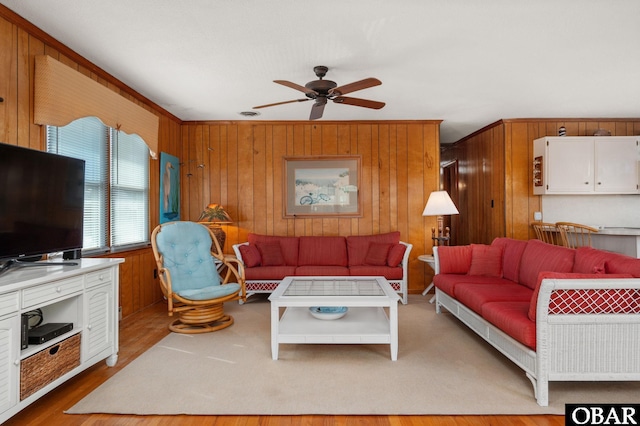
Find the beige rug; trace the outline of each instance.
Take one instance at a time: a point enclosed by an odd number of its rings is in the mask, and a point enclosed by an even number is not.
[[[203,335],[170,334],[70,409],[67,413],[173,414],[230,415],[361,414],[564,414],[564,403],[638,402],[640,383],[552,383],[550,389],[550,407],[539,407],[535,401],[531,384],[523,372],[449,314],[436,315],[426,296],[410,295],[409,304],[399,307],[400,338],[398,361],[390,361],[389,345],[280,345],[280,360],[271,360],[269,302],[260,296],[244,305],[230,304],[227,309],[235,318],[236,324],[222,331]]]

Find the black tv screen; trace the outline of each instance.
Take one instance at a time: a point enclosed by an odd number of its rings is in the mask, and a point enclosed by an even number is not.
[[[81,249],[83,242],[84,178],[85,161],[63,156],[6,144],[0,143],[0,261],[25,258],[37,259],[43,255],[57,252]]]

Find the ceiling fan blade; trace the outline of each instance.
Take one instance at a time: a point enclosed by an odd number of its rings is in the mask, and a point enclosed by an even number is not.
[[[353,92],[382,84],[382,82],[375,78],[368,78],[348,84],[331,89],[328,93],[339,96]]]
[[[302,92],[306,94],[311,95],[314,97],[319,94],[316,91],[289,81],[283,80],[274,80],[274,82],[285,86]]]
[[[274,106],[280,105],[297,102],[302,102],[312,100],[309,98],[305,98],[303,99],[299,99],[286,101],[274,103],[263,105],[253,107],[253,109],[257,109]]]
[[[321,118],[326,104],[326,98],[319,98],[314,104],[312,107],[310,115],[309,120],[315,120]]]
[[[363,99],[358,98],[346,97],[340,96],[333,99],[334,102],[337,103],[350,105],[368,108],[375,109],[380,109],[384,107],[386,103],[381,102]]]

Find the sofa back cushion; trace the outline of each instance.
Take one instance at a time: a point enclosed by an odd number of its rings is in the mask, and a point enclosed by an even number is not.
[[[602,274],[606,273],[605,268],[605,264],[607,260],[613,258],[615,254],[607,251],[594,249],[590,247],[577,247],[574,262],[573,272],[580,273]]]
[[[540,272],[562,272],[567,273],[572,272],[573,268],[575,253],[575,249],[545,243],[539,240],[533,239],[528,241],[522,255],[520,262],[519,283],[525,285],[531,289],[535,289],[538,278]]]
[[[392,245],[389,251],[387,262],[388,267],[396,267],[400,266],[403,260],[406,250],[407,246],[401,243],[397,243]]]
[[[440,246],[437,248],[439,268],[439,274],[467,274],[471,266],[472,254],[472,245],[465,245],[463,246]]]
[[[472,255],[471,264],[468,273],[470,275],[478,275],[499,278],[503,278],[502,265],[503,248],[497,245],[471,244],[472,250]]]
[[[260,266],[262,261],[260,253],[256,245],[250,244],[244,244],[239,246],[239,250],[245,267],[251,268],[252,267]]]
[[[348,266],[347,251],[347,246],[345,238],[340,236],[304,236],[299,238],[299,247],[298,266],[306,266],[310,265],[321,266]]]
[[[498,246],[502,248],[502,272],[504,278],[514,282],[519,282],[520,261],[523,253],[527,245],[527,240],[519,240],[503,237],[493,239],[492,246]]]
[[[292,266],[298,266],[298,259],[299,237],[272,236],[249,233],[248,236],[248,242],[255,245],[259,248],[259,244],[279,242],[282,257],[285,265]],[[264,265],[264,257],[262,260]]]
[[[636,278],[640,278],[640,259],[634,258],[632,257],[614,253],[616,255],[606,260],[605,265],[606,273],[610,274],[614,274],[627,273],[631,275]]]
[[[366,259],[369,249],[370,243],[394,244],[398,244],[400,240],[400,232],[398,231],[393,232],[373,235],[347,236],[346,239],[348,254],[348,266],[355,266],[366,265]]]

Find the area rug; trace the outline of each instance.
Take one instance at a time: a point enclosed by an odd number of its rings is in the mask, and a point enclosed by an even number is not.
[[[322,414],[385,415],[564,414],[565,403],[628,403],[636,400],[640,392],[640,382],[591,383],[577,382],[552,383],[550,387],[550,406],[541,408],[535,401],[531,384],[523,372],[448,313],[436,314],[427,297],[411,294],[408,305],[399,305],[399,349],[397,361],[391,361],[389,345],[280,345],[279,360],[272,360],[270,346],[270,309],[268,300],[255,295],[245,305],[227,304],[225,309],[235,317],[235,325],[221,331],[202,335],[171,334],[133,361],[73,407],[67,413],[99,413],[163,415],[185,414],[198,415],[285,415]]]

